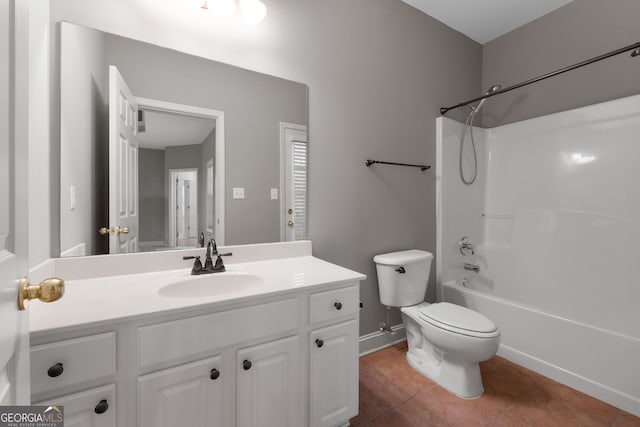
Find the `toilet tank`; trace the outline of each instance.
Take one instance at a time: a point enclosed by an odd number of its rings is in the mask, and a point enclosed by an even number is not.
[[[380,298],[381,303],[386,306],[399,307],[414,305],[423,302],[427,288],[431,263],[433,258],[431,253],[420,250],[407,250],[378,255],[373,258],[376,265]]]

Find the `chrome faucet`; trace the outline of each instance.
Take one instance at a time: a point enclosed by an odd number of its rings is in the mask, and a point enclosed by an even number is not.
[[[210,271],[214,268],[212,258],[214,255],[218,255],[217,246],[215,239],[211,238],[208,243],[207,246],[205,262],[204,269]]]
[[[475,264],[467,263],[464,264],[464,269],[470,271],[472,271],[476,273],[479,273],[480,269],[479,265]]]
[[[200,260],[200,256],[184,256],[183,260],[195,259],[191,274],[194,275],[198,275],[222,272],[226,271],[222,257],[225,256],[231,256],[233,253],[228,253],[222,254],[218,253],[217,246],[215,239],[211,238],[207,245],[205,264],[203,266]],[[213,261],[213,256],[217,256],[215,263]]]

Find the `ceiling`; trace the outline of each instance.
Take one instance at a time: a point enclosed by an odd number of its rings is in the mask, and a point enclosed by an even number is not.
[[[478,42],[483,44],[494,39],[569,3],[574,0],[402,0],[409,4]]]
[[[138,132],[138,139],[139,147],[143,148],[158,149],[163,149],[169,146],[179,146],[186,145],[201,144],[213,129],[216,123],[214,119],[183,115],[172,113],[145,110],[145,132]]]

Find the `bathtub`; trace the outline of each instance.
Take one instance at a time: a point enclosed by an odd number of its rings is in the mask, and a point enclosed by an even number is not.
[[[493,320],[501,330],[502,341],[498,354],[512,361],[632,413],[640,417],[640,282],[637,265],[640,258],[640,199],[637,195],[640,117],[640,95],[628,97],[487,129],[474,128],[478,170],[476,182],[465,186],[460,178],[460,147],[465,125],[442,116],[436,120],[436,299],[459,304],[478,311]],[[461,253],[459,241],[464,237],[474,246],[475,253]],[[463,157],[471,165],[470,144],[466,144]],[[478,265],[479,273],[463,269],[465,263]]]
[[[633,356],[640,354],[640,340],[624,335],[565,318],[494,295],[487,291],[480,291],[463,286],[458,282],[451,281],[440,284],[439,295],[442,300],[464,306],[477,311],[492,319],[501,331],[501,342],[498,355],[504,358],[634,414],[640,416],[640,360]]]

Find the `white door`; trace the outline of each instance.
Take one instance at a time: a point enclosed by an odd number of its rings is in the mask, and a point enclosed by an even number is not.
[[[137,128],[138,106],[135,98],[129,89],[125,81],[115,66],[109,66],[109,73],[109,228],[109,253],[128,253],[137,251],[138,243],[138,156]]]
[[[30,403],[28,344],[28,314],[18,311],[17,296],[19,278],[26,275],[28,266],[27,257],[28,252],[27,217],[27,99],[28,91],[26,79],[28,75],[27,65],[28,39],[24,34],[28,2],[9,0],[0,0],[0,404],[26,404]],[[15,57],[10,42],[15,37]]]
[[[281,173],[283,177],[281,192],[284,196],[281,205],[281,240],[286,241],[307,240],[307,173],[308,155],[307,132],[306,126],[287,123],[280,123],[282,156]]]
[[[237,354],[238,371],[237,392],[237,427],[259,427],[263,426],[296,427],[303,425],[299,415],[302,399],[299,383],[300,373],[298,358],[298,337],[291,337],[240,350]]]

